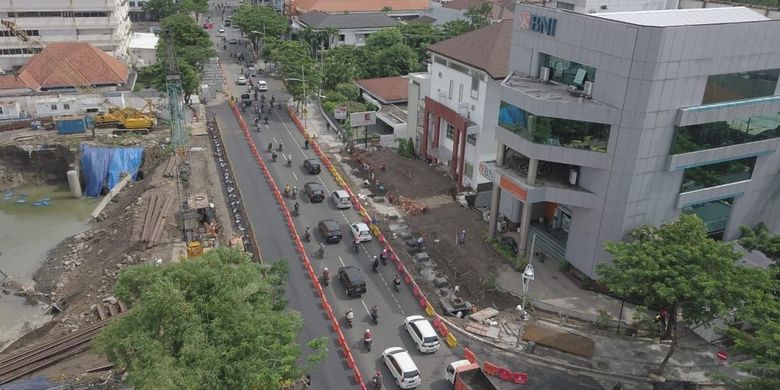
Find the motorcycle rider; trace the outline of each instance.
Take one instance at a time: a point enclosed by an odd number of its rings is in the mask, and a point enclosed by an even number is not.
[[[379,260],[377,256],[374,256],[373,261],[373,268],[374,272],[377,272],[379,268]]]
[[[323,283],[326,287],[327,286],[329,282],[329,271],[327,267],[325,267],[322,273],[322,277]]]
[[[370,315],[372,319],[376,323],[378,324],[378,308],[375,304],[370,310]]]
[[[299,204],[297,201],[294,205],[294,212],[296,216],[299,215]]]
[[[269,142],[268,145],[267,149],[269,153],[270,152],[272,151],[272,142]]]
[[[276,162],[277,158],[278,157],[276,152],[274,152],[276,151],[272,152],[272,161],[275,162]]]
[[[288,154],[287,159],[287,166],[290,167],[291,167],[292,162],[292,158],[291,154]]]
[[[309,146],[309,141],[307,138],[304,142],[304,149],[308,150]]]
[[[386,248],[381,252],[380,257],[381,260],[383,265],[386,265],[389,257],[389,253],[387,249]]]
[[[278,149],[280,152],[283,151],[284,147],[283,141],[280,140],[279,143]]]
[[[366,330],[363,335],[364,345],[370,350],[372,342],[372,336],[370,330],[371,329],[366,329]]]
[[[285,185],[284,189],[285,195],[289,196],[291,189],[290,185],[288,184],[286,185]]]
[[[358,239],[353,239],[352,246],[353,244],[353,250],[357,253],[359,249],[359,243]]]
[[[395,275],[393,282],[394,286],[396,291],[399,291],[401,283],[401,279],[399,275]]]
[[[349,326],[351,327],[354,319],[354,314],[351,308],[349,308],[345,314],[345,317]]]
[[[308,228],[307,226],[304,233],[304,237],[307,242],[310,241],[311,235],[309,226]]]
[[[324,258],[324,252],[325,246],[323,242],[320,242],[318,251],[319,255],[320,258]]]
[[[377,389],[381,388],[382,380],[382,375],[379,369],[378,368],[375,374],[372,379],[372,381],[376,389]]]

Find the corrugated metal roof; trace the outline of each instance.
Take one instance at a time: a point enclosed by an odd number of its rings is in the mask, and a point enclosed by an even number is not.
[[[143,33],[135,32],[132,36],[129,46],[130,48],[145,49],[155,49],[158,42],[159,38],[156,34],[150,33]]]
[[[662,27],[697,25],[725,24],[763,21],[772,20],[746,7],[725,7],[720,8],[675,9],[671,10],[644,11],[603,13],[591,14],[591,16],[612,20],[625,23],[645,26]]]

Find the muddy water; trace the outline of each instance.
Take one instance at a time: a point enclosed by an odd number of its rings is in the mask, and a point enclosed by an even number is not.
[[[46,253],[64,239],[87,229],[89,214],[97,204],[96,199],[76,199],[71,196],[66,184],[62,186],[39,186],[14,189],[11,194],[0,193],[0,271],[8,275],[9,279],[19,282],[23,287],[33,287],[32,276],[45,259]],[[35,328],[39,324],[47,320],[47,316],[43,315],[41,306],[24,305],[24,298],[8,295],[0,295],[0,351],[4,343],[19,336],[25,328]],[[35,206],[33,202],[43,201],[48,198],[48,205]],[[21,199],[25,199],[24,203],[16,202]]]

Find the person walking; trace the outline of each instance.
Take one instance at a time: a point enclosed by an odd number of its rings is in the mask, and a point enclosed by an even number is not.
[[[458,244],[461,245],[465,245],[466,233],[466,229],[463,229],[459,232],[458,237]]]

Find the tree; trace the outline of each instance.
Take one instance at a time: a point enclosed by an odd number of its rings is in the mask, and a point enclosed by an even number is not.
[[[637,297],[646,307],[667,310],[668,322],[664,336],[673,340],[668,352],[657,371],[660,376],[677,346],[677,319],[679,315],[694,326],[700,325],[707,326],[714,319],[741,307],[755,297],[760,290],[751,279],[756,270],[739,267],[737,263],[741,256],[731,245],[708,238],[706,228],[702,220],[695,215],[683,214],[676,220],[659,227],[651,226],[642,226],[633,231],[629,242],[609,242],[605,244],[606,249],[613,257],[613,264],[600,264],[598,270],[604,284],[616,295]]]
[[[404,43],[414,49],[418,57],[418,62],[425,62],[428,58],[427,47],[430,45],[440,41],[444,38],[442,31],[430,24],[426,23],[409,23],[404,25],[401,25],[399,29],[404,39]]]
[[[288,33],[289,27],[287,20],[284,16],[277,14],[273,8],[269,6],[252,6],[248,4],[242,4],[233,15],[232,20],[237,27],[249,37],[253,31],[260,33],[264,37],[273,37],[278,38]]]
[[[200,16],[207,13],[208,9],[208,0],[184,0],[180,2],[179,7],[180,11],[187,13],[191,12],[195,14],[196,21],[200,21]]]
[[[386,77],[403,75],[420,70],[417,55],[412,48],[399,42],[387,48],[376,51],[373,56],[368,69],[370,77]]]
[[[751,324],[755,324],[755,328],[750,333],[737,328],[731,328],[728,333],[734,341],[734,349],[738,352],[745,355],[749,358],[733,364],[733,366],[745,372],[751,376],[738,381],[730,378],[721,378],[732,388],[747,390],[774,390],[780,388],[780,348],[778,348],[778,340],[780,340],[780,316],[776,310],[774,315],[762,322],[757,318],[744,318]]]
[[[491,21],[492,7],[491,3],[486,2],[478,6],[472,6],[467,9],[464,14],[468,19],[470,24],[473,29],[478,29],[490,25]]]
[[[181,263],[166,266],[144,265],[128,268],[120,274],[114,292],[119,299],[132,304],[133,308],[126,316],[112,322],[95,340],[95,347],[119,368],[128,370],[128,382],[136,388],[236,389],[240,388],[277,389],[288,385],[308,372],[315,364],[323,359],[327,346],[326,338],[309,341],[308,346],[313,352],[304,358],[298,338],[303,326],[301,314],[285,309],[284,286],[287,281],[287,262],[280,261],[271,266],[262,266],[252,262],[245,253],[232,249],[219,249]]]
[[[177,49],[181,47],[189,46],[206,47],[212,47],[213,43],[207,33],[190,17],[184,14],[177,14],[166,17],[162,20],[160,24],[162,30],[169,30],[172,35],[173,41]],[[160,52],[160,47],[164,47],[166,39],[160,39],[158,47],[158,55]]]
[[[200,85],[200,81],[199,72],[191,65],[183,59],[179,58],[177,63],[182,85],[184,102],[188,102],[192,94],[196,93]],[[152,77],[150,81],[151,86],[160,91],[165,92],[167,89],[167,73],[166,58],[158,58],[157,62],[145,70]]]
[[[468,21],[460,19],[449,21],[442,25],[442,32],[444,36],[444,39],[447,39],[464,34],[473,30],[472,26]]]
[[[321,72],[323,75],[323,81],[322,88],[325,90],[333,89],[336,85],[343,83],[350,83],[354,80],[363,77],[364,53],[362,48],[349,45],[342,45],[329,50],[325,53],[322,63],[323,68]]]
[[[743,237],[739,239],[739,243],[747,250],[757,250],[763,253],[777,264],[778,260],[780,260],[780,235],[775,235],[770,232],[766,225],[762,222],[760,223],[754,228],[747,226],[741,226],[740,229]]]
[[[177,12],[177,7],[173,0],[150,0],[143,4],[143,10],[152,16],[152,19],[156,20],[160,20]]]

